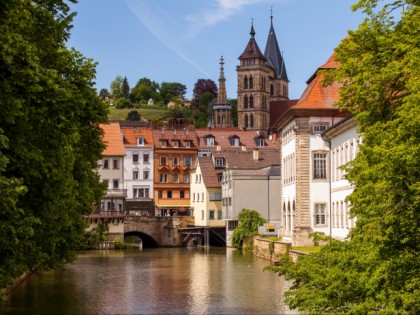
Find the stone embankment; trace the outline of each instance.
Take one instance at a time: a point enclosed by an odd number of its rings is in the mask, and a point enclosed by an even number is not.
[[[289,255],[295,263],[298,257],[304,255],[308,255],[302,252],[296,251],[291,249],[291,244],[289,243],[278,241],[274,241],[269,239],[265,239],[259,236],[255,236],[253,240],[253,254],[259,257],[270,260],[274,262],[279,262],[279,254]]]

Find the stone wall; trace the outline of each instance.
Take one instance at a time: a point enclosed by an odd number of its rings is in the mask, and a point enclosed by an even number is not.
[[[253,240],[253,253],[258,257],[270,260],[274,262],[279,262],[278,256],[279,254],[288,255],[291,257],[294,262],[296,263],[297,257],[308,254],[302,252],[291,250],[291,243],[289,243],[278,241],[273,241],[266,239],[264,239],[259,236],[255,236]]]

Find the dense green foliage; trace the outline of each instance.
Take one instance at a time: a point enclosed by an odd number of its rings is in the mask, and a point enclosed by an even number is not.
[[[91,211],[92,204],[100,199],[103,189],[95,169],[103,147],[99,125],[106,120],[107,113],[94,88],[95,64],[76,51],[66,47],[72,15],[67,4],[60,0],[9,0],[2,1],[0,13],[0,209],[0,288],[8,287],[14,278],[31,267],[50,268],[72,259],[72,250],[81,244],[85,225],[81,215]]]
[[[244,242],[250,237],[254,235],[258,232],[258,227],[262,225],[267,222],[256,210],[243,209],[238,216],[239,223],[238,227],[234,231],[232,237],[232,243],[233,247],[238,248],[242,248]]]
[[[139,121],[141,118],[141,116],[138,110],[131,110],[127,115],[126,120],[129,121]]]
[[[329,244],[321,249],[320,253],[301,258],[296,265],[284,257],[279,268],[270,268],[294,281],[291,289],[286,295],[286,301],[292,307],[318,314],[420,314],[420,97],[420,1],[406,1],[398,0],[377,8],[378,0],[361,0],[354,8],[363,10],[368,16],[356,31],[351,31],[336,50],[336,59],[342,66],[328,78],[342,83],[341,96],[338,106],[353,114],[363,135],[363,143],[357,156],[346,168],[347,178],[356,188],[348,199],[351,205],[351,215],[358,217],[356,226],[350,233],[349,241],[344,242],[329,240]]]

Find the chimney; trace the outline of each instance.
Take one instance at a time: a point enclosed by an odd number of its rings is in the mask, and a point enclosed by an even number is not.
[[[221,146],[216,146],[216,151],[221,151]]]
[[[253,152],[253,160],[255,161],[259,161],[259,153],[258,149],[254,149]]]
[[[246,151],[246,146],[241,146],[241,150],[244,151]]]

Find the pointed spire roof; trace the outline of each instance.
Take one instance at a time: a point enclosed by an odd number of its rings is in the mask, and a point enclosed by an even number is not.
[[[224,74],[224,61],[223,56],[221,56],[220,63],[220,67],[219,86],[217,98],[217,104],[227,104],[227,96],[225,82],[226,80]]]
[[[271,14],[271,23],[268,37],[266,45],[265,50],[264,56],[266,57],[268,66],[274,69],[275,73],[275,79],[282,79],[289,82],[287,75],[285,64],[278,44],[273,25],[273,17]]]
[[[243,53],[242,53],[238,59],[246,59],[259,58],[265,60],[266,60],[265,56],[263,55],[256,42],[254,36],[255,38],[255,31],[253,25],[253,21],[252,23],[250,33],[251,37]]]

